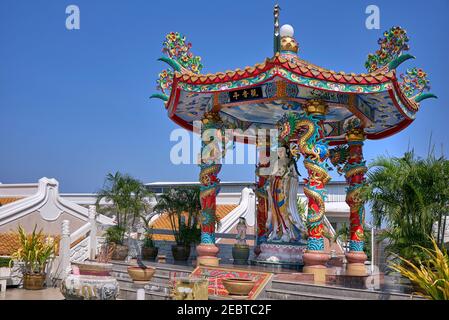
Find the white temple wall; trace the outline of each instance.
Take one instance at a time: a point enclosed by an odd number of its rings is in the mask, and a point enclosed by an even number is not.
[[[63,220],[68,220],[70,224],[72,230],[76,230],[85,224],[86,222],[65,212],[61,213],[58,218],[52,221],[47,220],[43,219],[42,215],[37,211],[33,211],[35,212],[30,213],[25,216],[20,217],[3,225],[0,226],[0,233],[16,232],[19,226],[19,225],[23,227],[27,233],[31,233],[37,224],[37,231],[42,229],[44,234],[55,235],[59,235],[61,232],[61,224]]]

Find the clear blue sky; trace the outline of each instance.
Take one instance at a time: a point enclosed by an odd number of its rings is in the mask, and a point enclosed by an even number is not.
[[[177,126],[168,119],[161,101],[147,98],[154,92],[157,75],[165,66],[156,60],[161,56],[161,45],[167,32],[178,31],[186,35],[193,45],[192,52],[203,57],[204,73],[222,71],[255,64],[272,55],[272,12],[275,1],[126,1],[74,0],[43,1],[0,0],[0,181],[4,183],[34,182],[43,176],[58,178],[63,192],[92,192],[101,187],[105,174],[118,170],[129,173],[145,181],[197,181],[199,169],[194,165],[170,165],[169,153],[173,143],[169,141],[169,133]],[[431,131],[438,151],[444,143],[446,156],[449,125],[448,55],[449,51],[449,1],[279,1],[281,8],[281,24],[288,23],[294,26],[296,38],[300,45],[300,56],[306,60],[337,71],[365,72],[363,65],[367,54],[377,49],[377,40],[384,30],[398,24],[408,31],[412,53],[418,58],[405,66],[421,66],[429,73],[433,91],[440,99],[424,101],[416,121],[404,131],[388,139],[366,142],[365,154],[368,161],[381,154],[400,155],[410,146],[423,156],[426,152]],[[228,165],[222,168],[221,180],[254,180],[254,165]],[[81,30],[69,31],[65,28],[65,7],[70,4],[78,5],[81,12]],[[381,30],[365,29],[365,7],[370,4],[379,5],[381,12]]]

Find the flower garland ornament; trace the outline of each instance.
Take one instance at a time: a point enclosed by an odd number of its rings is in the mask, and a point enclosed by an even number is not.
[[[377,40],[380,47],[374,54],[369,54],[365,64],[367,71],[371,73],[384,69],[383,71],[387,71],[396,69],[401,64],[405,61],[410,59],[414,59],[415,57],[409,54],[403,54],[403,52],[408,51],[410,48],[408,44],[409,39],[405,30],[398,26],[396,26],[384,32],[384,37]],[[429,81],[427,78],[427,74],[421,69],[417,68],[413,68],[406,71],[406,74],[400,76],[402,80],[399,84],[404,93],[408,98],[413,100],[418,103],[423,100],[429,98],[437,98],[437,96],[431,93],[425,92],[430,89]]]
[[[369,54],[365,64],[365,66],[368,72],[373,72],[387,66],[390,70],[394,69],[406,60],[414,58],[412,55],[407,54],[403,55],[402,53],[410,49],[408,44],[409,40],[405,30],[398,26],[396,26],[387,31],[384,32],[384,37],[377,40],[380,47],[374,54]]]
[[[408,98],[414,100],[415,102],[419,102],[425,99],[430,98],[437,98],[437,96],[433,94],[428,92],[430,89],[430,82],[427,77],[427,73],[422,70],[424,69],[416,68],[417,67],[407,70],[405,74],[401,74],[400,77],[402,80],[399,84],[401,89]]]
[[[400,83],[400,86],[406,96],[410,98],[415,97],[421,94],[425,91],[429,91],[430,87],[430,82],[427,78],[427,73],[421,69],[415,67],[406,71],[406,74],[401,74],[400,76],[402,80]]]
[[[203,67],[200,56],[195,56],[190,50],[192,46],[190,42],[187,42],[186,37],[178,32],[171,32],[166,35],[162,51],[166,56],[157,59],[166,63],[172,68],[170,69],[164,69],[159,75],[157,82],[157,90],[161,91],[161,93],[152,95],[151,98],[158,98],[167,101],[170,94],[175,72],[199,74]]]
[[[163,43],[164,48],[162,50],[163,54],[164,53],[170,58],[177,61],[181,66],[182,71],[187,72],[191,72],[197,74],[199,74],[203,66],[201,63],[201,56],[194,56],[190,50],[192,46],[191,43],[186,41],[186,37],[177,32],[170,32],[166,37],[166,39]]]

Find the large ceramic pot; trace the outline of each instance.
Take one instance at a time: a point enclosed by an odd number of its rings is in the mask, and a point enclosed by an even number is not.
[[[127,269],[129,275],[133,281],[144,282],[149,282],[153,276],[155,272],[156,269],[152,267],[147,267],[145,268],[137,266],[129,266]]]
[[[24,274],[23,277],[23,287],[24,289],[33,290],[39,290],[44,288],[45,278],[46,280],[46,275],[45,273],[43,274]]]
[[[250,253],[250,249],[248,245],[243,245],[235,244],[232,249],[233,263],[237,265],[247,265]]]
[[[122,261],[125,260],[128,255],[128,250],[129,250],[128,246],[122,245],[120,245],[116,244],[112,256],[112,260],[118,260]]]
[[[114,277],[78,275],[69,274],[66,278],[62,280],[60,289],[66,300],[115,300],[119,294],[119,283]]]
[[[72,267],[78,269],[78,271],[73,273],[76,274],[82,275],[103,276],[109,276],[112,271],[112,269],[113,265],[109,263],[102,263],[94,261],[86,261],[84,262],[78,262],[72,263]]]
[[[172,254],[175,261],[187,261],[190,255],[191,248],[190,246],[180,245],[172,245]]]
[[[143,261],[144,260],[155,260],[158,254],[158,248],[156,247],[142,247],[141,252]]]
[[[247,296],[255,286],[255,281],[251,279],[239,278],[226,278],[228,279],[223,279],[222,282],[225,288],[229,293],[231,295]]]

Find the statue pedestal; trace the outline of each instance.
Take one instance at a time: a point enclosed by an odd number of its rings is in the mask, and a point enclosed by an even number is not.
[[[255,262],[257,264],[268,264],[272,266],[274,264],[280,265],[281,267],[291,269],[299,269],[304,265],[303,259],[303,255],[305,251],[307,246],[304,244],[276,243],[264,243],[260,245],[260,253],[257,258]]]

